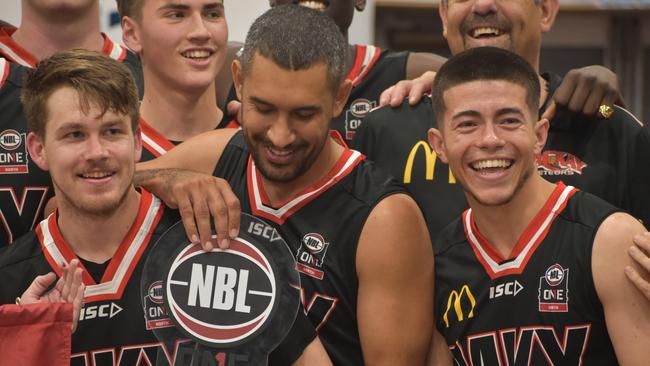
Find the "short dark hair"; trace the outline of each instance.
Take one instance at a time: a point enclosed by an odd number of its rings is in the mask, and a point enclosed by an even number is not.
[[[42,138],[45,138],[45,125],[48,118],[47,102],[52,93],[62,87],[71,87],[78,92],[82,110],[87,112],[91,103],[99,107],[102,114],[109,110],[130,116],[132,129],[135,134],[139,131],[139,100],[135,82],[131,73],[126,66],[119,62],[97,52],[81,49],[74,49],[67,51],[61,52],[41,61],[27,76],[21,96],[29,128],[33,132]]]
[[[244,75],[249,74],[253,58],[257,54],[270,59],[276,64],[284,69],[294,71],[307,69],[319,63],[325,63],[328,69],[328,81],[333,89],[337,90],[344,77],[348,45],[336,24],[330,17],[319,11],[296,5],[287,5],[275,6],[256,19],[249,29],[240,59]]]
[[[455,86],[475,81],[488,80],[504,80],[522,86],[526,91],[526,103],[532,113],[539,109],[540,87],[539,76],[527,61],[515,53],[497,47],[476,47],[460,53],[450,58],[440,69],[436,75],[432,89],[432,105],[440,128],[443,124],[443,118],[446,108],[444,101],[444,92]]]
[[[141,20],[143,3],[144,3],[144,0],[116,0],[117,4],[118,12],[120,18],[127,16],[133,18],[137,20]]]

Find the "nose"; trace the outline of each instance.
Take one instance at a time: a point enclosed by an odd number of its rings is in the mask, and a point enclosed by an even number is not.
[[[482,148],[490,150],[502,148],[505,144],[505,140],[499,135],[499,131],[495,128],[495,124],[491,123],[486,123],[482,128],[480,132],[481,133],[480,137],[477,141],[477,145]]]
[[[196,41],[204,41],[210,38],[210,32],[206,26],[205,21],[201,12],[193,12],[190,17],[190,28],[186,38]]]
[[[287,116],[280,115],[276,121],[271,125],[267,132],[267,137],[274,146],[280,148],[284,148],[292,144],[296,139],[295,133],[291,127],[291,125]]]
[[[86,141],[86,147],[84,151],[84,155],[85,159],[90,160],[99,160],[107,158],[108,154],[108,151],[105,145],[104,141],[102,141],[101,137],[97,135],[94,135],[89,137]]]
[[[472,12],[476,14],[483,15],[484,15],[497,12],[497,4],[496,4],[498,0],[476,0],[473,5],[472,8]]]

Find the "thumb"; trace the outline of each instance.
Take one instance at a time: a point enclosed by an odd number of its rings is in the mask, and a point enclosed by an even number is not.
[[[22,295],[23,300],[27,300],[34,299],[31,301],[35,301],[39,298],[45,293],[48,288],[50,288],[56,279],[56,275],[52,272],[45,274],[46,275],[37,276],[28,288]]]

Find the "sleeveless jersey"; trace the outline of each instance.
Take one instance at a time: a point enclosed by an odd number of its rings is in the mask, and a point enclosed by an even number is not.
[[[214,171],[214,175],[225,178],[230,184],[241,203],[242,210],[265,220],[277,229],[295,254],[298,270],[301,275],[301,294],[305,312],[318,331],[321,340],[335,365],[363,365],[363,360],[356,314],[357,294],[356,253],[358,241],[365,221],[373,208],[381,199],[391,194],[403,192],[403,188],[386,174],[378,170],[359,153],[353,150],[346,149],[339,160],[327,175],[313,186],[277,207],[270,206],[258,171],[245,144],[242,132],[237,132],[228,144]]]
[[[158,198],[143,190],[137,217],[111,260],[102,266],[80,259],[84,269],[83,280],[86,286],[84,303],[77,329],[72,338],[71,366],[130,365],[144,364],[153,365],[172,365],[182,344],[171,345],[157,340],[151,329],[153,322],[145,322],[145,312],[161,311],[162,307],[142,298],[140,291],[140,281],[144,264],[150,249],[160,236],[181,219],[178,212],[166,208]],[[63,238],[58,228],[56,214],[52,214],[40,223],[34,232],[27,234],[6,250],[0,258],[0,278],[4,279],[0,292],[0,303],[10,303],[26,289],[36,276],[52,271],[61,274],[60,263],[68,263],[77,257]],[[275,358],[294,362],[315,335],[312,325],[297,321],[289,335],[271,355],[280,352]],[[92,277],[99,272],[100,280]]]
[[[143,96],[144,86],[141,64],[136,54],[132,52],[125,47],[112,41],[106,34],[102,33],[104,41],[101,52],[104,55],[113,59],[124,63],[130,70],[136,82],[140,98]],[[16,31],[16,27],[0,27],[0,57],[4,57],[11,62],[30,68],[34,68],[38,61],[37,59],[14,40],[10,36]]]
[[[602,221],[617,210],[613,206],[592,195],[558,183],[546,203],[521,236],[510,258],[503,258],[478,231],[471,208],[444,230],[437,245],[436,261],[435,324],[446,340],[457,365],[485,364],[534,365],[548,364],[563,365],[616,365],[617,361],[606,327],[603,309],[596,292],[592,276],[591,257],[594,237]]]
[[[552,182],[562,181],[593,194],[624,210],[647,224],[650,219],[650,196],[646,193],[650,184],[650,171],[646,168],[650,163],[650,135],[633,116],[623,109],[615,106],[616,112],[607,120],[559,111],[551,122],[547,141],[542,155],[538,157],[538,170],[543,177]],[[366,117],[351,146],[364,154],[405,184],[424,212],[432,239],[436,238],[440,231],[467,207],[466,200],[447,165],[440,161],[427,142],[427,129],[437,126],[429,97],[425,97],[418,105],[411,107],[405,100],[399,108],[384,107],[374,111]],[[553,94],[562,79],[552,74],[543,74],[549,82],[549,96]],[[547,100],[540,110],[540,115],[546,108]]]
[[[24,75],[28,69],[0,58],[0,211],[0,247],[4,247],[35,227],[42,217],[44,208],[47,202],[54,194],[51,180],[48,172],[43,171],[32,161],[27,149],[26,137],[29,132],[20,97]]]

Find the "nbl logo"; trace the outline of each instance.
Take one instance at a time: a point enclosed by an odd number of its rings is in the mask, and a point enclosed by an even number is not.
[[[272,310],[276,295],[276,281],[268,260],[259,250],[245,240],[239,238],[232,241],[229,250],[209,252],[203,252],[199,245],[189,245],[181,251],[172,263],[166,283],[165,292],[170,312],[179,327],[190,335],[212,345],[217,346],[239,341],[255,333],[263,327]]]
[[[302,238],[301,245],[297,252],[296,259],[296,269],[300,272],[320,280],[324,279],[324,272],[318,268],[322,267],[329,244],[321,234],[315,233],[309,233]]]
[[[7,150],[14,150],[20,146],[22,140],[21,135],[17,131],[13,130],[4,130],[0,135],[0,147]]]
[[[556,263],[550,266],[545,272],[544,276],[540,277],[540,283],[538,291],[539,309],[540,312],[568,312],[568,282],[569,268],[565,269],[561,265]]]

